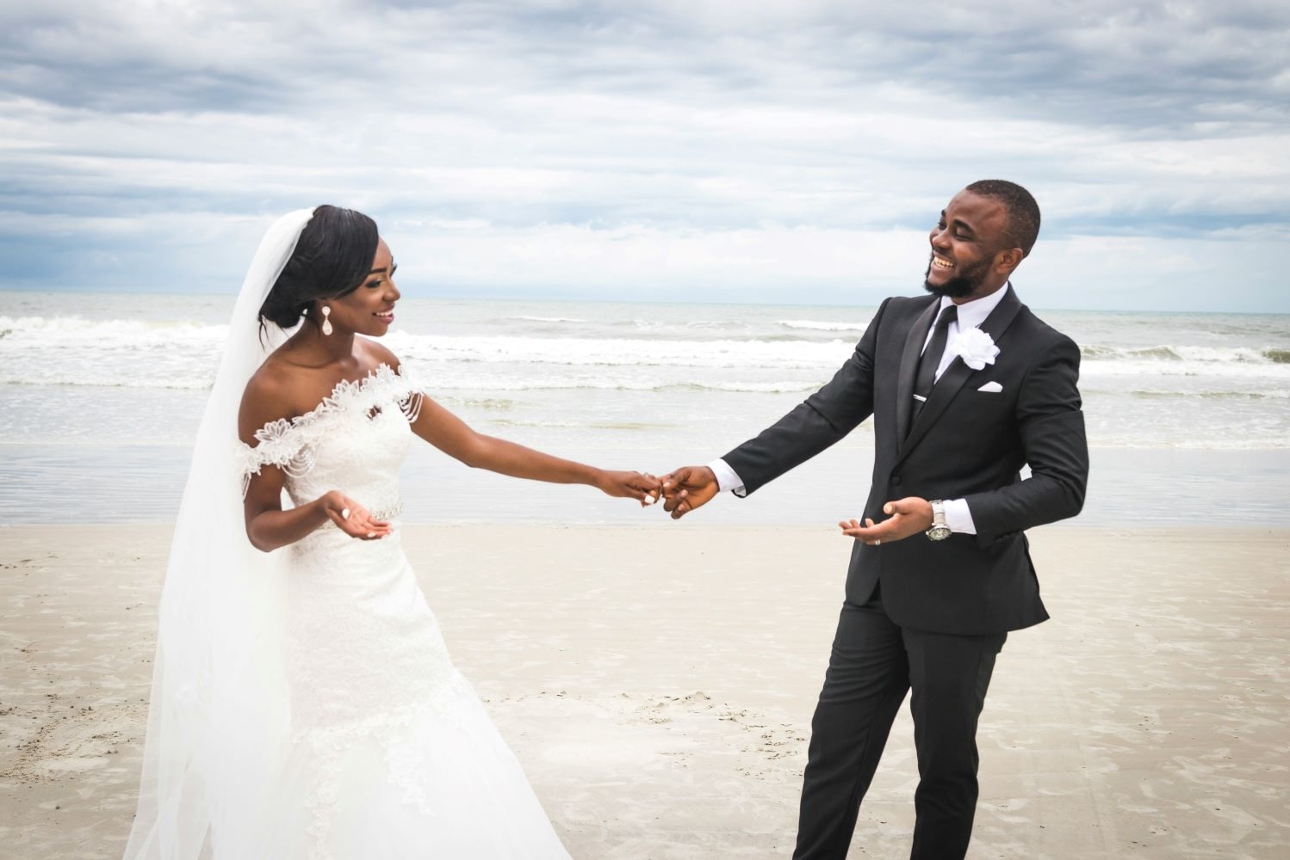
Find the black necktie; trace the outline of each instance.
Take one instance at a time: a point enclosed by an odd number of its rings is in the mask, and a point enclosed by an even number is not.
[[[917,371],[914,390],[915,400],[913,415],[917,416],[931,392],[936,380],[936,371],[941,361],[947,342],[949,324],[957,319],[957,307],[952,304],[942,309],[936,322],[931,340],[922,354]]]

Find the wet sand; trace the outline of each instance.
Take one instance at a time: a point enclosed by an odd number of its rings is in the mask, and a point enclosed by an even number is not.
[[[404,541],[457,662],[474,684],[521,761],[574,858],[789,857],[810,717],[828,655],[848,546],[828,528],[706,525],[696,517],[674,527],[406,526]],[[971,858],[1280,858],[1290,855],[1290,817],[1284,795],[1290,780],[1290,529],[1125,529],[1054,527],[1032,532],[1033,551],[1052,621],[1008,638],[980,725],[981,794]],[[38,859],[119,857],[133,814],[156,622],[155,609],[168,549],[169,526],[13,526],[0,532],[0,857]],[[916,771],[908,713],[902,712],[861,815],[851,856],[889,858],[908,854]]]

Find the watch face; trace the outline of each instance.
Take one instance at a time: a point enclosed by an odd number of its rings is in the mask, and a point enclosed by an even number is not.
[[[946,526],[935,526],[930,529],[927,532],[928,537],[933,540],[942,540],[948,538],[952,532],[950,528]]]

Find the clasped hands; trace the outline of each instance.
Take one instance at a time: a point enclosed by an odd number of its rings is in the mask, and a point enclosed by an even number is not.
[[[871,518],[866,518],[863,524],[855,519],[839,521],[839,525],[843,534],[872,546],[903,539],[926,531],[932,525],[933,517],[930,501],[912,496],[887,502],[882,509],[888,518],[877,523]],[[707,503],[719,493],[719,487],[715,474],[706,466],[681,467],[663,476],[660,490],[665,510],[676,520]]]

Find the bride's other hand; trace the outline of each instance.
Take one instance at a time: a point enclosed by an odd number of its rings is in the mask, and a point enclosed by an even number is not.
[[[394,527],[388,522],[375,519],[366,508],[339,491],[334,490],[326,494],[322,500],[328,518],[347,534],[355,538],[367,540],[379,539],[390,534]]]
[[[596,486],[605,493],[613,497],[636,498],[642,506],[649,506],[659,499],[661,491],[661,481],[651,474],[628,471],[608,471],[602,470]]]

